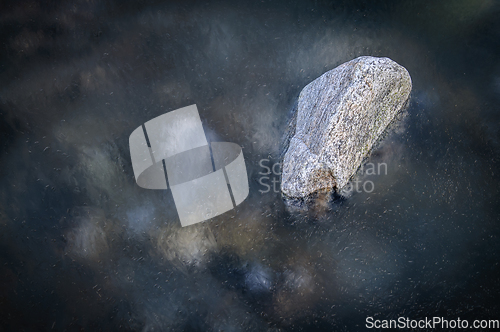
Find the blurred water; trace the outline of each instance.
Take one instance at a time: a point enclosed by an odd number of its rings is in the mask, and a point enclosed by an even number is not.
[[[256,330],[364,330],[366,316],[387,319],[442,316],[448,319],[499,319],[499,180],[500,22],[498,1],[416,1],[211,2],[144,2],[120,1],[105,3],[82,1],[41,3],[22,1],[1,4],[0,103],[1,124],[0,191],[0,325],[6,330]],[[324,72],[361,55],[387,56],[407,68],[414,82],[410,108],[366,162],[387,165],[387,174],[358,174],[354,181],[373,182],[373,191],[361,190],[341,199],[319,198],[304,211],[289,210],[272,187],[272,180],[279,181],[279,171],[268,173],[266,168],[279,161],[279,144],[295,99],[302,88]],[[170,191],[145,190],[135,185],[128,149],[128,136],[137,126],[161,114],[196,102],[209,140],[234,142],[243,147],[250,184],[250,195],[238,208],[204,223],[181,229]]]

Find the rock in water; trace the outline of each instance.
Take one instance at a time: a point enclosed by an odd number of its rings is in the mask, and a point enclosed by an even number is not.
[[[363,56],[343,64],[327,72],[306,86],[300,93],[296,113],[290,124],[288,147],[283,158],[283,164],[281,190],[286,196],[294,198],[303,198],[319,190],[341,190],[355,173],[374,144],[399,111],[407,104],[412,87],[410,75],[405,68],[388,58],[382,58]]]

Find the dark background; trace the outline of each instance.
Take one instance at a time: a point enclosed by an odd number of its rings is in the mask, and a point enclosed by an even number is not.
[[[448,319],[500,319],[499,213],[500,99],[500,4],[496,1],[242,1],[190,2],[77,0],[73,1],[4,1],[0,2],[0,331],[90,330],[278,331],[301,330],[351,331],[364,329],[367,316],[382,319],[441,317]],[[327,71],[360,55],[387,56],[407,68],[414,82],[409,110],[367,161],[388,163],[388,174],[369,177],[376,189],[333,201],[320,199],[305,212],[286,208],[278,193],[262,193],[260,160],[278,161],[280,141],[294,100],[305,85]],[[201,224],[181,228],[170,192],[145,190],[135,185],[128,148],[128,137],[135,128],[155,116],[196,102],[209,140],[234,142],[243,147],[251,187],[248,199],[232,211]]]

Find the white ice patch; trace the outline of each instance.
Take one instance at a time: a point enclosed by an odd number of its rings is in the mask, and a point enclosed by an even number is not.
[[[185,268],[192,266],[199,266],[203,264],[211,252],[217,251],[217,244],[211,230],[205,224],[198,224],[191,227],[178,228],[173,226],[164,228],[158,231],[156,239],[157,251],[175,265],[185,272]]]

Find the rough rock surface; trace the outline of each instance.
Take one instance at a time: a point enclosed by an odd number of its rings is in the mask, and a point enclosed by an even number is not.
[[[319,190],[339,190],[346,185],[376,141],[396,115],[407,103],[412,87],[410,75],[405,68],[388,58],[382,58],[363,56],[345,63],[327,72],[306,86],[301,92],[298,99],[297,110],[291,122],[284,153],[281,189],[286,196],[296,198],[303,198]]]

